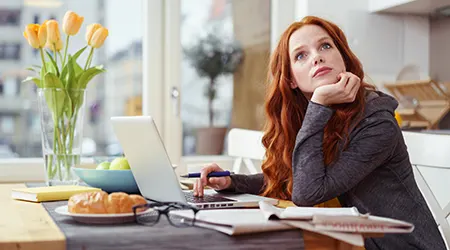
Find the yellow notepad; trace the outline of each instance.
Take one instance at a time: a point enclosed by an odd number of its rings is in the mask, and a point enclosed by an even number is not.
[[[51,201],[64,200],[68,200],[72,195],[85,192],[99,191],[102,189],[91,187],[71,185],[65,186],[48,186],[44,187],[22,188],[12,189],[12,195],[11,193],[13,199],[23,200],[36,202]]]

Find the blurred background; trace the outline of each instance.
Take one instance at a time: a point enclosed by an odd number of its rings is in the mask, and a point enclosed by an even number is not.
[[[174,163],[185,157],[226,155],[227,133],[231,128],[261,130],[264,123],[263,106],[269,56],[279,36],[290,23],[307,15],[318,15],[336,23],[344,30],[352,49],[362,62],[366,73],[366,81],[397,98],[400,103],[399,111],[403,129],[444,133],[450,128],[450,95],[447,84],[450,80],[449,60],[450,54],[450,1],[444,0],[191,0],[0,0],[0,158],[42,158],[39,114],[37,109],[36,88],[32,83],[21,83],[30,73],[26,68],[39,62],[39,52],[28,45],[22,34],[24,27],[30,23],[41,23],[45,20],[56,19],[61,22],[66,10],[72,10],[86,18],[79,34],[71,41],[73,50],[83,47],[86,25],[94,22],[102,24],[110,30],[104,47],[96,51],[93,64],[104,64],[107,72],[98,76],[89,84],[84,127],[83,153],[85,157],[121,155],[122,150],[113,133],[109,121],[110,117],[121,115],[153,115]],[[87,52],[78,60],[84,62],[87,56]]]

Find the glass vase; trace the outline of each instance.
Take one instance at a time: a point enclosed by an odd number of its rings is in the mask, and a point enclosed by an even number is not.
[[[43,89],[38,89],[38,101],[40,117],[42,146],[45,169],[46,183],[49,186],[64,185],[77,185],[79,182],[79,178],[74,172],[72,168],[80,163],[82,138],[83,138],[83,124],[85,109],[86,89],[73,89],[69,90],[60,88],[45,88]]]

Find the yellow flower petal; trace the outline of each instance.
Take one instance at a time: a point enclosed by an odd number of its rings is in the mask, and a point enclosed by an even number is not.
[[[31,47],[38,49],[40,46],[38,35],[39,25],[37,24],[30,24],[26,26],[24,33],[24,35]]]
[[[96,23],[95,23],[87,26],[85,38],[88,45],[91,45],[91,41],[92,37],[96,30],[102,27],[100,24]]]
[[[93,35],[91,40],[91,44],[90,45],[94,48],[98,48],[102,46],[108,35],[108,29],[102,27],[98,29],[97,29]]]
[[[61,51],[63,47],[63,41],[61,40],[59,40],[55,43],[51,43],[47,42],[45,46],[47,48],[51,50],[51,51],[55,51],[55,47],[56,47],[56,51]]]
[[[60,39],[61,41],[59,27],[58,22],[54,20],[49,20],[51,21],[46,22],[47,30],[47,39],[48,43],[52,44],[57,43]]]
[[[47,27],[45,23],[44,23],[39,27],[38,32],[39,46],[42,47],[44,47],[46,43],[47,39]]]
[[[65,15],[63,21],[63,30],[67,35],[71,35],[72,36],[77,34],[84,20],[84,17],[79,16],[79,15],[72,11],[68,11]]]

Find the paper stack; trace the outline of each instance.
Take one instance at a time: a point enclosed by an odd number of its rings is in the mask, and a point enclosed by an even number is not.
[[[216,230],[229,235],[234,235],[256,233],[270,231],[274,231],[300,229],[322,234],[348,243],[357,246],[364,246],[364,239],[363,234],[372,234],[370,235],[389,233],[411,233],[415,226],[407,222],[380,217],[360,214],[355,207],[349,208],[326,208],[304,207],[289,207],[285,209],[278,208],[267,202],[259,202],[260,209],[226,209],[202,210],[197,214],[195,226],[198,226]],[[178,215],[191,219],[193,219],[188,216],[192,213],[185,213],[179,210]]]

